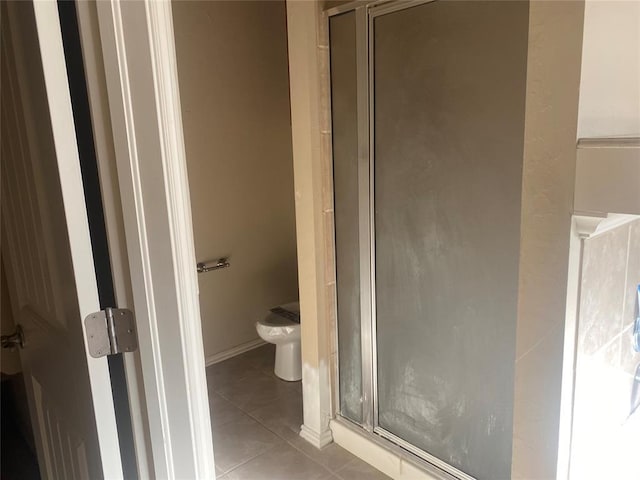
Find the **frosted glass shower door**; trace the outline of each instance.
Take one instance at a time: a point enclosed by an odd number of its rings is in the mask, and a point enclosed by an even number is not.
[[[391,11],[386,7],[370,10],[370,59],[373,75],[370,80],[373,151],[373,199],[375,351],[377,366],[377,422],[375,431],[449,471],[483,479],[510,479],[520,223],[528,22],[528,2],[439,1]]]

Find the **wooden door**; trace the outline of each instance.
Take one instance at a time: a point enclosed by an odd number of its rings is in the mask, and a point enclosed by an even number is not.
[[[26,341],[21,357],[42,477],[50,479],[123,478],[109,374],[106,358],[95,359],[88,356],[84,341],[83,318],[99,309],[98,296],[71,104],[57,7],[55,1],[41,2],[2,2],[2,59],[1,136],[2,173],[2,250],[12,288],[15,318],[22,327]]]

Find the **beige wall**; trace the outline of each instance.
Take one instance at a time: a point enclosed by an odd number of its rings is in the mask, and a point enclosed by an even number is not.
[[[285,2],[180,2],[173,3],[173,12],[182,108],[193,217],[197,261],[207,261],[228,255],[232,267],[199,275],[200,297],[205,354],[209,357],[258,338],[254,324],[272,306],[298,299],[297,286],[293,177]]]
[[[578,131],[578,138],[616,136],[640,136],[640,1],[589,0],[585,2],[584,23],[584,42],[583,46]]]
[[[550,479],[556,477],[562,369],[563,365],[563,335],[565,323],[570,234],[576,159],[576,137],[582,39],[583,3],[572,1],[549,2],[540,0],[530,2],[523,180],[520,264],[516,350],[512,478],[517,479]]]

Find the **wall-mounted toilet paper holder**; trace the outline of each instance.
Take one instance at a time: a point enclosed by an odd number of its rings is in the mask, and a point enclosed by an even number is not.
[[[211,271],[231,267],[227,257],[221,257],[212,264],[207,264],[210,262],[201,262],[197,263],[197,273],[205,273]]]

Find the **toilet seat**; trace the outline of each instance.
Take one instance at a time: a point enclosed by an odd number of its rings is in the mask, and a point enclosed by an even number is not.
[[[279,343],[279,341],[294,341],[300,339],[300,324],[294,322],[281,316],[271,313],[266,317],[258,321],[256,327],[259,334],[262,338],[272,343]]]
[[[301,330],[300,323],[295,322],[281,315],[274,313],[269,313],[266,317],[260,320],[256,324],[256,329],[259,336],[265,341],[276,345],[276,353],[274,371],[275,375],[284,380],[291,381],[296,381],[301,379],[301,353],[300,349],[301,337]],[[282,305],[282,309],[299,313],[299,304],[295,302],[290,304]]]

